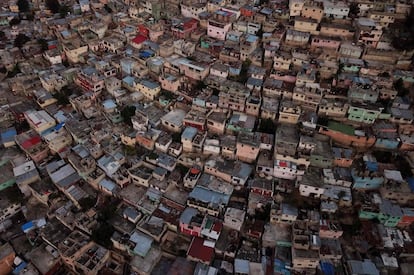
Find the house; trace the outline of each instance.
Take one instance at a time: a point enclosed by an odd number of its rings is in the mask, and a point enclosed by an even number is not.
[[[317,36],[312,36],[311,41],[311,48],[316,49],[323,49],[335,51],[335,52],[338,51],[342,41],[340,38],[336,37],[332,37],[320,35],[315,35]]]
[[[193,1],[189,0],[188,1],[184,1],[181,5],[181,15],[185,17],[193,18],[199,20],[199,16],[202,12],[203,13],[207,12],[207,5],[204,3],[197,3]]]
[[[232,25],[232,23],[236,18],[236,14],[227,10],[219,9],[214,12],[212,16],[208,20],[207,31],[207,35],[210,37],[215,38],[219,40],[225,40],[227,32],[229,31]]]
[[[348,16],[350,8],[349,7],[347,3],[341,1],[337,2],[325,1],[323,2],[324,14],[324,15],[329,18],[338,19],[346,19]]]
[[[315,19],[310,18],[301,16],[297,16],[296,18],[295,16],[294,26],[294,30],[297,31],[301,32],[314,34],[318,34],[317,30],[318,26],[319,25],[317,20]]]
[[[225,129],[231,133],[240,132],[252,132],[255,125],[256,120],[257,119],[253,116],[238,112],[233,112],[233,113],[228,122]]]
[[[103,90],[105,86],[104,79],[96,69],[92,67],[88,67],[81,69],[78,73],[75,80],[75,83],[79,86],[86,92],[92,92],[96,97]]]
[[[380,117],[382,113],[384,108],[383,109],[382,105],[376,104],[365,104],[354,102],[352,102],[348,110],[348,119],[352,121],[361,122],[368,124],[372,124]]]
[[[50,116],[46,111],[43,110],[39,111],[31,110],[24,113],[26,120],[32,129],[36,131],[38,134],[42,134],[56,125],[55,119]]]
[[[209,132],[220,134],[224,134],[227,120],[228,118],[228,113],[219,111],[211,110],[207,115],[207,128]]]
[[[292,256],[292,262],[293,270],[314,269],[319,265],[320,256],[319,252],[320,246],[320,240],[317,234],[319,232],[312,231],[310,227],[303,221],[296,221],[293,223],[292,242],[292,246],[291,250]]]
[[[2,252],[0,259],[0,273],[5,274],[9,274],[13,269],[14,260],[16,256],[15,252],[12,246],[7,242],[0,247],[0,249]]]
[[[299,191],[302,196],[314,198],[320,198],[323,194],[325,190],[321,174],[319,169],[311,168],[305,172],[305,173],[302,179],[299,183]]]
[[[379,275],[380,273],[376,266],[371,260],[365,259],[363,261],[355,260],[348,260],[347,263],[347,267],[349,271],[349,274],[355,275],[364,274],[375,275]]]
[[[184,126],[190,126],[195,128],[200,131],[205,131],[206,129],[206,116],[204,112],[193,109],[191,109],[186,115],[184,118],[183,123]]]
[[[227,205],[230,199],[230,195],[217,191],[202,186],[196,185],[193,190],[189,193],[187,201],[187,206],[197,209],[202,213],[206,213],[212,216],[216,217],[224,212],[224,209]]]
[[[280,124],[280,126],[276,128],[275,139],[275,155],[278,154],[288,155],[293,156],[296,154],[296,150],[299,143],[299,134],[296,127],[294,125],[290,124]]]
[[[292,224],[297,219],[298,215],[298,209],[295,207],[287,203],[281,203],[279,206],[275,204],[273,204],[271,209],[270,216],[270,222],[273,224],[279,223],[283,223]]]
[[[194,187],[201,176],[202,172],[201,171],[198,167],[193,167],[188,170],[183,179],[184,187],[191,189],[194,188]]]
[[[236,208],[228,207],[224,215],[224,224],[223,222],[224,227],[230,228],[236,230],[236,231],[240,231],[243,225],[246,213],[244,210],[241,210]]]
[[[73,40],[63,43],[63,50],[68,61],[72,63],[78,63],[82,61],[83,59],[83,55],[88,52],[88,45],[86,45],[82,43],[78,40]]]
[[[354,127],[344,124],[332,121],[329,121],[327,126],[323,126],[319,128],[319,133],[330,136],[333,141],[343,145],[350,146],[365,148],[369,148],[375,144],[376,138],[368,132],[361,130],[355,130]]]
[[[160,84],[162,89],[173,93],[176,93],[181,85],[180,77],[170,74],[161,74],[160,76],[159,74],[158,80]]]
[[[4,148],[8,148],[12,146],[16,145],[15,138],[15,137],[17,134],[16,129],[13,127],[9,127],[11,128],[6,128],[1,130],[0,133],[0,141]]]
[[[385,11],[381,11],[371,10],[368,13],[367,18],[371,19],[380,24],[381,26],[386,27],[387,27],[395,21],[395,17],[394,13]]]
[[[67,163],[63,159],[58,161],[51,162],[46,165],[46,170],[52,181],[60,191],[64,192],[73,185],[78,182],[81,178],[73,167],[73,166]]]
[[[210,67],[208,64],[196,63],[198,62],[187,60],[189,59],[181,59],[179,62],[179,68],[181,73],[190,78],[196,80],[203,80],[208,76]]]
[[[316,20],[317,22],[321,22],[322,18],[324,15],[324,8],[323,6],[324,2],[315,1],[311,0],[305,0],[304,4],[301,11],[301,16],[306,18],[310,18]]]
[[[291,0],[293,1],[289,1],[289,11],[290,17],[293,17],[300,16],[301,13],[305,2],[304,0]]]
[[[377,171],[363,170],[356,170],[355,168],[351,170],[351,171],[354,182],[353,187],[353,189],[360,190],[372,190],[379,189],[381,185],[382,185],[384,181],[384,177],[379,173]]]
[[[304,86],[306,87],[295,87],[294,91],[293,92],[292,101],[297,104],[301,106],[302,108],[306,110],[310,110],[314,112],[316,111],[321,100],[323,96],[324,92],[322,89],[316,88],[308,87]]]
[[[45,159],[49,156],[49,147],[42,141],[40,136],[33,130],[29,130],[31,131],[24,132],[20,134],[15,136],[16,143],[25,153],[29,155],[32,160],[36,163],[39,164]]]
[[[243,186],[247,182],[248,178],[253,170],[252,166],[243,162],[229,160],[219,159],[209,159],[205,164],[204,170],[207,173],[222,179],[227,182],[231,183],[237,186]]]
[[[414,120],[414,115],[412,110],[410,109],[404,109],[392,107],[390,109],[389,107],[390,118],[390,122],[400,124],[412,124]]]
[[[286,35],[285,40],[286,44],[292,46],[296,46],[298,47],[307,45],[310,38],[310,33],[306,32],[299,31],[291,29],[289,29],[286,31]]]
[[[143,94],[147,98],[151,100],[154,100],[159,94],[161,90],[161,87],[158,82],[153,81],[146,79],[135,79],[134,84],[134,88],[139,92]]]
[[[155,143],[159,136],[160,132],[160,131],[155,129],[151,129],[145,132],[143,131],[138,131],[136,134],[136,144],[140,145],[145,148],[149,150],[153,150],[155,146]]]
[[[222,108],[230,109],[236,111],[242,112],[246,109],[245,108],[246,101],[250,94],[250,91],[245,87],[240,85],[233,82],[227,82],[226,84],[228,85],[226,90],[221,90],[218,96],[219,96],[219,107]]]
[[[210,265],[214,257],[214,242],[198,237],[193,237],[192,241],[189,248],[187,252],[187,259],[205,264],[206,265]]]
[[[251,193],[253,193],[261,195],[261,196],[270,198],[273,197],[274,191],[274,181],[272,180],[263,179],[259,178],[255,178],[255,179],[249,181],[248,183],[250,190]]]
[[[198,21],[196,19],[192,18],[185,18],[181,21],[179,21],[174,24],[171,28],[171,30],[173,34],[173,36],[179,39],[189,38],[190,34],[197,29],[198,25]]]
[[[356,33],[355,33],[357,41],[367,46],[367,47],[376,48],[377,45],[383,33],[382,27],[380,24],[369,18],[358,18],[358,19],[355,23]]]
[[[345,100],[330,98],[322,98],[320,101],[318,108],[318,115],[320,116],[343,118],[347,115],[349,106],[348,102]]]
[[[391,124],[384,122],[380,122],[375,124],[374,123],[373,130],[374,134],[376,137],[376,141],[374,146],[377,148],[384,149],[396,149],[398,148],[400,144],[400,140],[399,136],[397,132],[397,128],[392,124]]]
[[[397,226],[401,219],[403,215],[401,208],[398,204],[393,204],[388,200],[382,199],[378,196],[377,198],[373,198],[371,203],[368,201],[367,203],[362,205],[361,209],[359,212],[359,219],[372,219],[377,218],[380,222],[386,226],[393,227]]]
[[[193,150],[193,141],[195,138],[198,132],[196,128],[192,127],[186,127],[183,132],[181,136],[181,142],[183,146],[183,150],[188,152],[192,152]]]
[[[176,110],[172,110],[168,113],[161,117],[161,124],[167,129],[173,132],[181,132],[181,131],[183,127],[183,121],[185,117],[186,113],[184,110],[178,109],[174,109]]]
[[[331,149],[331,144],[330,139],[325,136],[318,134],[317,134],[313,137],[313,141],[315,145],[314,149],[310,151],[310,165],[316,167],[323,168],[327,168],[332,167],[333,161],[333,157]]]
[[[334,166],[343,167],[349,167],[352,165],[354,157],[354,154],[352,149],[337,147],[332,146],[332,151],[334,158],[334,163],[333,161]]]
[[[260,147],[260,143],[258,139],[256,139],[254,134],[252,133],[247,133],[241,132],[237,137],[237,142],[236,149],[237,147],[236,155],[237,159],[248,163],[252,163],[255,162],[259,154]]]

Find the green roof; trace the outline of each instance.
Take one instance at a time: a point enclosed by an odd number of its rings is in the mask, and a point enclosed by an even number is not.
[[[353,127],[349,125],[348,125],[333,121],[329,121],[327,127],[331,130],[344,133],[345,134],[354,136],[354,131],[355,131]]]

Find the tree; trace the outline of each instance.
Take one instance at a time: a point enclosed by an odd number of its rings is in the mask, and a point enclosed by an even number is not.
[[[19,25],[21,21],[19,18],[15,17],[9,21],[9,25],[12,26]]]
[[[359,9],[358,4],[357,2],[352,2],[349,7],[349,17],[353,18],[357,17],[360,11],[360,7]]]
[[[173,133],[172,136],[172,141],[175,142],[180,143],[181,141],[181,134],[179,133]]]
[[[72,90],[67,86],[63,86],[61,90],[53,94],[54,98],[58,99],[57,100],[58,105],[67,105],[70,103],[69,98],[71,94],[72,96]]]
[[[14,41],[14,46],[20,48],[27,42],[30,41],[30,38],[25,35],[26,34],[19,33],[16,37]]]
[[[58,0],[46,0],[45,5],[46,3],[46,7],[50,10],[51,10],[52,13],[58,13],[60,9],[60,2],[59,4]]]
[[[70,12],[70,8],[66,5],[62,5],[64,6],[60,6],[59,9],[59,13],[61,17],[61,18],[65,18],[68,13]]]
[[[404,88],[404,83],[402,79],[403,78],[400,78],[394,82],[393,85],[394,89],[399,93],[396,95],[400,96],[404,96],[408,94],[409,92],[409,91],[405,86]]]
[[[96,203],[96,199],[93,198],[88,196],[89,197],[85,197],[79,200],[79,205],[81,206],[82,210],[86,211],[92,208],[95,204]]]
[[[264,133],[273,134],[274,136],[276,129],[276,128],[275,124],[272,119],[268,119],[270,118],[266,119],[262,119],[260,122],[259,126],[258,131]]]
[[[122,111],[121,112],[121,116],[123,117],[124,123],[125,121],[128,125],[132,126],[131,117],[135,115],[135,112],[136,108],[137,107],[128,105],[129,106],[124,107]]]
[[[10,70],[7,74],[7,77],[10,78],[12,78],[18,74],[22,72],[21,71],[18,64],[16,64],[13,68],[11,72]]]
[[[198,81],[197,82],[195,86],[195,89],[198,90],[202,90],[208,86],[203,82],[205,81],[200,80]]]
[[[105,3],[104,8],[108,13],[112,13],[113,12],[112,9],[113,8],[111,8],[106,4]]]
[[[113,226],[107,223],[108,222],[102,222],[97,228],[92,231],[91,239],[97,243],[107,248],[111,248],[112,244],[111,238],[115,230],[114,230]]]
[[[48,50],[48,45],[47,41],[43,38],[39,38],[37,41],[41,47],[42,51],[44,51]]]
[[[17,1],[17,5],[19,8],[19,12],[28,12],[30,10],[30,6],[28,1],[26,0],[19,0]]]

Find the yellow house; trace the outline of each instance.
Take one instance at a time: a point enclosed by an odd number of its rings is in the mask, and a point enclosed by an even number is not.
[[[378,22],[381,26],[386,27],[388,27],[388,25],[394,23],[395,19],[395,17],[393,13],[387,12],[373,11],[369,11],[368,16],[368,17],[376,22]]]
[[[321,22],[322,19],[324,14],[323,3],[318,1],[308,0],[310,1],[305,1],[301,12],[301,16],[314,19],[318,22]]]
[[[308,18],[300,16],[301,17],[295,17],[294,29],[298,31],[307,32],[314,34],[319,34],[319,31],[317,31],[318,26],[318,22],[317,20],[312,18]]]
[[[138,91],[142,93],[147,98],[153,100],[157,97],[161,90],[161,87],[158,82],[156,82],[149,80],[145,79],[141,79],[141,80],[134,81],[134,88]]]
[[[351,39],[354,35],[355,32],[353,27],[352,26],[348,24],[332,23],[321,23],[320,35],[322,35],[332,37],[342,37],[346,39],[346,40]]]

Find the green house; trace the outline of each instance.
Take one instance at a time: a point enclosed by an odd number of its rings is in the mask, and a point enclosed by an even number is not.
[[[13,172],[13,168],[12,165],[8,159],[4,160],[1,160],[0,163],[0,169],[2,172],[0,175],[0,191],[1,191],[9,187],[13,186],[16,182]]]
[[[368,124],[372,124],[374,123],[376,119],[378,119],[382,111],[381,109],[376,106],[374,106],[366,104],[352,103],[348,110],[348,119],[352,121],[365,123]]]

